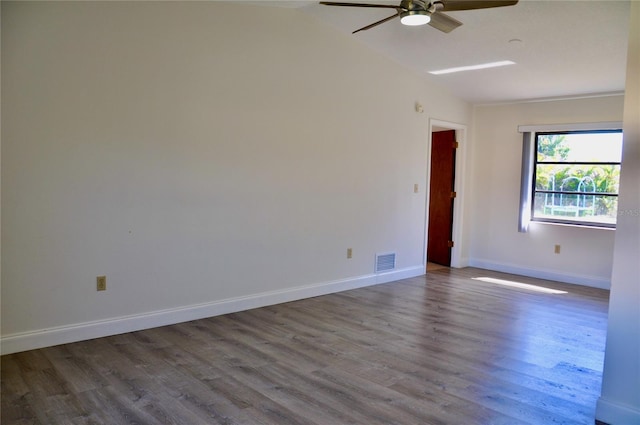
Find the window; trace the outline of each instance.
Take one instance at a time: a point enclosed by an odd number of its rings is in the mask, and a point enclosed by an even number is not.
[[[617,211],[617,202],[622,146],[622,132],[618,130],[599,131],[545,132],[535,132],[535,152],[531,219],[537,221],[615,227]]]
[[[541,222],[615,228],[617,212],[619,179],[621,166],[622,140],[622,122],[605,122],[599,123],[564,124],[541,126],[519,126],[518,130],[523,134],[522,173],[518,231],[527,233],[530,222]]]

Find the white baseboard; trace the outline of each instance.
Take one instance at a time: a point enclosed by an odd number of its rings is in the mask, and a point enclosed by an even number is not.
[[[640,410],[605,399],[601,397],[597,402],[596,411],[596,419],[605,423],[613,425],[622,424],[640,424]]]
[[[543,269],[523,267],[511,264],[495,262],[483,259],[471,258],[467,261],[469,266],[507,273],[537,278],[587,286],[597,288],[610,290],[611,282],[610,278],[597,277],[563,272],[557,272]]]
[[[194,305],[96,321],[82,323],[7,335],[0,338],[0,354],[6,354],[113,335],[136,331],[215,316],[307,298],[419,276],[425,274],[425,267],[421,265],[380,274],[373,274],[268,292]]]

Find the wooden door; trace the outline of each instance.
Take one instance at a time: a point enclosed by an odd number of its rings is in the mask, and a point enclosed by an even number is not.
[[[453,212],[455,193],[454,189],[455,169],[455,154],[457,146],[455,135],[455,130],[432,132],[431,166],[427,252],[427,261],[443,265],[450,266],[451,259]]]

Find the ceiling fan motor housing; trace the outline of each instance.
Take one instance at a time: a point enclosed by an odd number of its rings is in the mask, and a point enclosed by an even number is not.
[[[425,1],[419,0],[402,0],[400,6],[400,7],[406,11],[427,11],[427,5],[428,5]]]

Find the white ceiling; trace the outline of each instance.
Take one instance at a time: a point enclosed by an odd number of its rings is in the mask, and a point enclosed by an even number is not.
[[[447,34],[443,33],[428,25],[417,27],[405,27],[396,19],[366,31],[351,35],[352,31],[393,14],[395,10],[324,6],[316,2],[290,2],[286,4],[325,23],[424,75],[428,79],[447,86],[455,95],[473,103],[488,103],[520,100],[619,93],[624,90],[628,33],[629,1],[607,0],[559,1],[521,0],[516,6],[477,10],[449,12],[449,15],[463,22],[462,26]],[[427,73],[431,70],[498,61],[512,60],[517,64],[498,68],[436,76]],[[399,4],[399,0],[374,2],[384,4]],[[372,3],[366,0],[353,0],[362,3]]]

